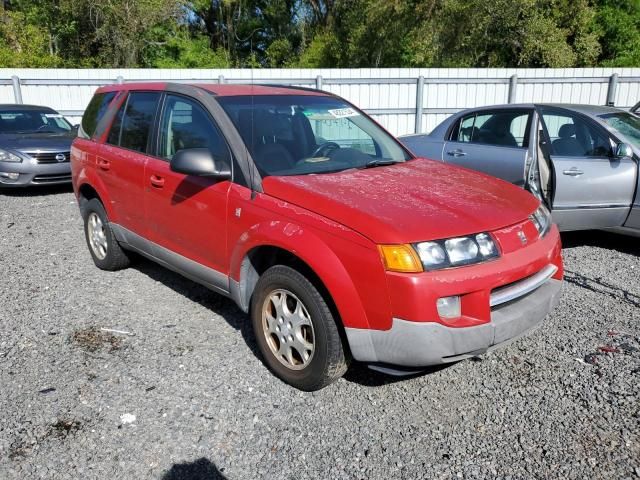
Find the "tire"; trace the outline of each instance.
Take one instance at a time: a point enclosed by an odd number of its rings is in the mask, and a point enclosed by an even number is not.
[[[256,340],[265,362],[272,372],[285,382],[301,390],[308,391],[318,390],[328,385],[342,376],[348,368],[347,357],[335,318],[323,297],[316,288],[304,275],[289,267],[280,265],[269,268],[259,279],[252,296],[250,313]],[[278,310],[276,303],[284,301],[287,306]],[[308,347],[310,343],[313,347],[310,354]],[[281,329],[276,332],[273,325]]]
[[[88,201],[83,205],[82,212],[84,223],[84,229],[86,242],[95,265],[102,270],[113,271],[123,269],[129,266],[131,262],[129,256],[118,243],[112,230],[105,210],[102,204],[98,199],[95,198]]]

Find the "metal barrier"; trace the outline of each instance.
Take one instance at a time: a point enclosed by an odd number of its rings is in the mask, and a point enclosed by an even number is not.
[[[364,108],[366,112],[373,115],[393,115],[404,114],[415,115],[414,133],[422,132],[423,114],[453,114],[462,108],[441,108],[424,106],[425,90],[437,85],[508,85],[505,103],[515,103],[517,90],[520,85],[533,84],[607,84],[606,105],[614,105],[618,87],[622,83],[640,83],[640,76],[621,76],[614,72],[609,76],[538,77],[520,77],[516,74],[502,78],[430,78],[423,75],[415,77],[379,78],[325,78],[321,75],[309,78],[262,78],[253,80],[253,83],[267,85],[286,85],[307,86],[321,89],[331,85],[411,85],[416,87],[415,106],[407,108]],[[14,75],[9,79],[0,79],[0,85],[12,85],[15,104],[23,104],[22,86],[100,86],[108,84],[145,81],[156,81],[178,83],[200,83],[231,84],[252,83],[246,78],[225,78],[224,74],[212,79],[193,78],[187,79],[148,78],[127,80],[120,75],[113,79],[102,78],[68,79],[36,78],[22,78]],[[60,109],[61,113],[68,116],[81,116],[84,110],[70,110]]]

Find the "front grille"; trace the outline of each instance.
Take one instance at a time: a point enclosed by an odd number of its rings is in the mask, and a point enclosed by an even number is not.
[[[66,163],[70,161],[70,151],[62,151],[58,152],[23,152],[36,160],[38,164],[45,164]],[[59,154],[64,156],[64,160],[60,161],[56,158]]]
[[[48,175],[38,175],[33,178],[32,182],[41,184],[52,183],[66,182],[71,181],[71,174],[50,174]]]

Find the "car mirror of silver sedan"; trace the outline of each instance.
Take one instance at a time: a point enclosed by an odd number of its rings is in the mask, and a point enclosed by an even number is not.
[[[633,157],[633,151],[630,145],[626,143],[619,143],[616,145],[615,152],[615,157],[618,158],[629,158]]]

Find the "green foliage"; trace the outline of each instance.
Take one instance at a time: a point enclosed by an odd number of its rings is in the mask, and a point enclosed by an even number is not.
[[[0,1],[0,67],[154,67],[158,68],[287,67],[531,67],[640,66],[640,0],[442,0],[8,0]]]

